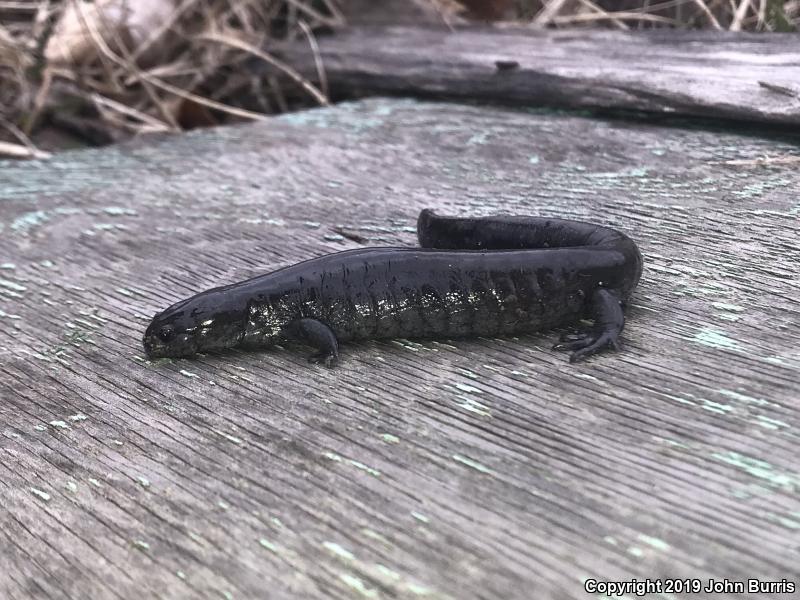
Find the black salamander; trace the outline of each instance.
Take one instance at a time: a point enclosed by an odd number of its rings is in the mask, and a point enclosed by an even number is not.
[[[264,348],[292,339],[304,342],[318,349],[310,360],[330,366],[337,358],[341,341],[386,338],[453,338],[471,336],[504,336],[553,328],[589,318],[594,324],[577,334],[564,335],[554,349],[571,351],[571,362],[610,347],[616,348],[624,323],[623,307],[640,278],[643,258],[632,239],[613,229],[577,221],[550,218],[503,216],[480,218],[441,217],[426,208],[418,217],[419,248],[380,247],[349,250],[319,257],[241,282],[209,290],[177,303],[155,316],[145,333],[143,342],[148,358],[181,357],[235,347],[251,349]]]

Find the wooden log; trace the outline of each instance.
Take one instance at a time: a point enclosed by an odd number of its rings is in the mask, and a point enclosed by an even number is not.
[[[756,34],[701,31],[652,30],[645,32],[542,30],[514,28],[397,26],[379,27],[360,26],[344,29],[319,40],[320,53],[334,92],[347,97],[391,94],[421,97],[476,99],[525,107],[540,106],[646,111],[794,125],[800,124],[800,38],[791,34]],[[307,46],[299,43],[282,50],[288,60],[310,78],[316,78],[316,63]]]
[[[800,505],[798,382],[800,369],[797,155],[794,140],[582,118],[549,113],[377,99],[141,143],[67,153],[46,161],[0,164],[0,598],[511,599],[585,599],[584,581],[670,578],[798,580]],[[502,339],[348,344],[335,371],[308,365],[302,347],[148,363],[142,356],[141,335],[152,313],[198,290],[242,279],[317,255],[359,245],[414,245],[415,215],[425,206],[450,214],[518,213],[575,217],[620,227],[639,241],[646,261],[620,351],[574,365],[549,348],[556,333]]]

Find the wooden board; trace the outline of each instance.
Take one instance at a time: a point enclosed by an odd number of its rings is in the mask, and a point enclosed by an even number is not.
[[[481,99],[503,104],[645,111],[663,114],[682,114],[781,124],[800,125],[800,38],[793,34],[759,34],[663,30],[640,32],[465,27],[449,28],[442,26],[355,26],[319,39],[321,57],[334,93],[347,97],[392,94],[421,97]],[[305,42],[283,49],[284,56],[312,80],[318,75],[316,60]],[[263,63],[253,60],[253,69],[263,68]],[[503,65],[516,68],[498,69],[497,62]]]
[[[0,598],[149,598],[584,599],[583,581],[662,577],[800,580],[800,396],[799,266],[796,140],[588,119],[567,115],[378,99],[145,143],[63,154],[45,162],[0,165]],[[556,333],[501,340],[364,343],[345,346],[340,369],[309,366],[302,348],[146,363],[140,338],[151,314],[194,292],[357,244],[336,231],[377,244],[413,245],[415,217],[423,206],[452,214],[519,213],[586,219],[622,228],[639,241],[647,263],[624,336],[624,350],[575,365],[549,349]]]

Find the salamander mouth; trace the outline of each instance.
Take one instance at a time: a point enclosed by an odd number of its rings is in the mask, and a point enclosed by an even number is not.
[[[167,358],[178,358],[194,356],[198,351],[187,335],[183,335],[181,340],[176,343],[165,344],[156,339],[151,338],[146,336],[143,340],[143,345],[148,359]]]
[[[163,341],[156,332],[161,328],[151,325],[145,333],[142,341],[147,359],[189,357],[195,355],[197,351],[196,343],[192,336],[185,332],[179,333],[167,342]]]
[[[146,334],[143,339],[143,344],[146,356],[149,359],[161,358],[166,357],[166,347],[152,335]]]

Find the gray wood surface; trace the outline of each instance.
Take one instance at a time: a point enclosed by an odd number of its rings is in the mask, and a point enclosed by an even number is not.
[[[583,581],[668,577],[800,580],[800,376],[797,140],[599,120],[549,113],[377,99],[135,145],[74,152],[27,164],[0,164],[0,598],[25,598],[584,599]],[[316,255],[359,246],[336,230],[373,244],[413,245],[415,216],[423,206],[454,214],[520,213],[587,219],[622,228],[639,241],[647,263],[624,336],[624,350],[574,365],[550,348],[555,332],[515,339],[348,344],[337,370],[309,366],[302,348],[149,363],[142,358],[141,335],[152,313],[198,290],[248,277]]]
[[[797,126],[800,122],[800,37],[794,34],[757,34],[698,31],[653,30],[645,32],[542,30],[516,28],[449,27],[441,26],[354,26],[319,39],[320,54],[334,93],[349,96],[392,94],[446,98],[480,99],[526,107],[543,105],[561,107],[637,110],[659,113],[707,116]],[[307,44],[301,43],[283,50],[287,59],[311,79],[316,78],[317,64]],[[512,69],[498,70],[496,62],[519,65]],[[253,68],[263,68],[256,60]]]

